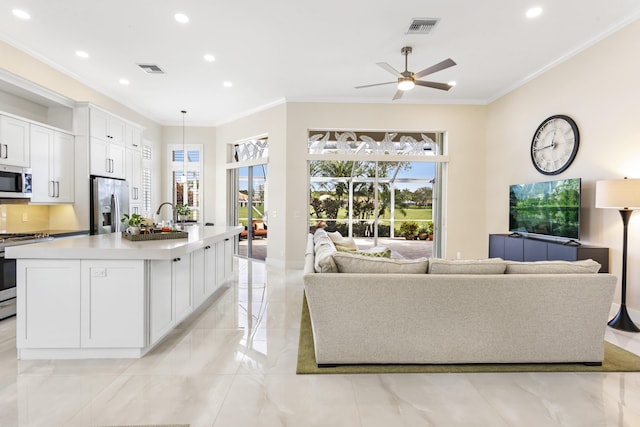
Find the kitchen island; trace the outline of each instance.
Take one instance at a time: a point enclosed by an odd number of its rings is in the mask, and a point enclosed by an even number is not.
[[[17,295],[16,339],[18,359],[139,358],[149,351],[177,325],[207,300],[232,274],[234,240],[243,227],[213,227],[191,226],[186,228],[189,238],[143,241],[130,241],[117,234],[71,237],[33,244],[7,248],[5,257],[16,259]]]

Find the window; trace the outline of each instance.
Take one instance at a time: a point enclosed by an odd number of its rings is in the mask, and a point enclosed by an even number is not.
[[[142,203],[143,201],[142,211],[149,217],[152,213],[151,201],[152,185],[152,178],[151,169],[152,151],[151,146],[147,145],[143,145],[142,154],[143,160],[142,193]]]
[[[171,176],[172,200],[175,206],[187,204],[191,211],[189,220],[198,221],[201,219],[201,206],[202,184],[201,176],[202,166],[202,144],[171,144],[168,147],[170,153],[169,158]]]

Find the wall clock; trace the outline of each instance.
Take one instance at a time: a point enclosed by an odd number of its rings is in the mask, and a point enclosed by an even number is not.
[[[531,159],[534,166],[540,173],[547,175],[555,175],[560,173],[567,169],[575,159],[579,145],[579,132],[576,124],[573,119],[565,115],[554,115],[544,120],[538,127],[533,136],[531,144]]]

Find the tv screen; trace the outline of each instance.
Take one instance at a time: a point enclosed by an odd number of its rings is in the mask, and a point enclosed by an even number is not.
[[[581,179],[577,178],[515,185],[510,185],[510,199],[509,228],[510,232],[541,235],[572,239],[579,239],[580,217]]]

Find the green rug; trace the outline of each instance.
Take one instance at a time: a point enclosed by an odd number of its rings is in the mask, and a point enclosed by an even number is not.
[[[355,374],[406,373],[472,373],[495,372],[640,372],[640,357],[630,352],[605,341],[605,357],[602,366],[587,366],[581,363],[535,364],[435,364],[421,365],[417,364],[403,365],[394,364],[386,365],[368,364],[360,365],[342,365],[318,368],[315,359],[315,352],[308,308],[305,295],[303,299],[297,366],[296,374]]]

